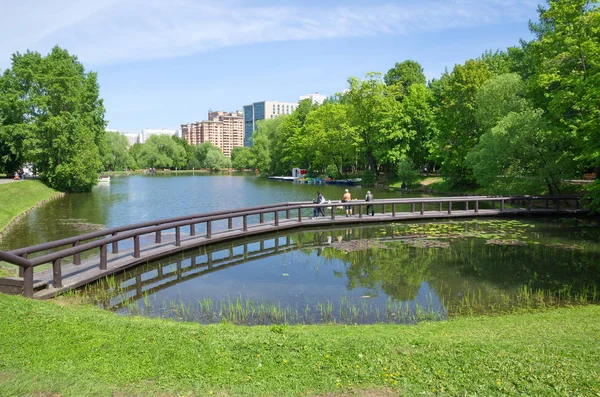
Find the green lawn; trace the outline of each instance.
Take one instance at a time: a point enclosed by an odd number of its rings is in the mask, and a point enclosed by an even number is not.
[[[122,317],[90,307],[64,306],[0,294],[0,388],[2,396],[144,396],[207,395],[230,396],[326,396],[349,395],[355,396],[430,395],[580,395],[591,396],[600,394],[600,306],[561,309],[533,314],[464,318],[443,322],[422,323],[414,326],[383,325],[363,326],[234,326],[229,324],[203,325],[142,318]]]
[[[8,183],[0,184],[0,231],[6,227],[9,223],[21,214],[34,206],[41,201],[49,198],[58,193],[58,192],[48,187],[38,180],[23,180]]]

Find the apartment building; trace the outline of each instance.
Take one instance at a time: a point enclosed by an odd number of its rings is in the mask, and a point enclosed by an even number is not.
[[[298,102],[261,101],[263,102],[256,102],[250,105],[243,106],[244,146],[251,146],[251,140],[252,134],[256,129],[256,122],[260,120],[271,119],[280,115],[287,114],[291,114],[298,106]]]
[[[229,112],[219,111],[209,111],[208,116],[208,120],[181,125],[181,129],[182,137],[191,145],[197,145],[209,141],[214,145],[220,148],[225,156],[231,157],[231,153],[234,147],[243,146],[244,142],[243,125],[243,115],[242,111]]]

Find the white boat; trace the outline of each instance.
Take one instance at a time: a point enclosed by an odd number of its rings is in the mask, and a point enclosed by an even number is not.
[[[110,176],[106,176],[100,175],[98,178],[98,184],[110,184]]]

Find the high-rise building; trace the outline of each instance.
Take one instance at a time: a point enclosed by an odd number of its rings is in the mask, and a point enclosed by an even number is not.
[[[220,148],[225,156],[231,157],[231,153],[234,147],[243,146],[243,116],[242,111],[228,112],[218,111],[214,112],[210,111],[208,114],[208,120],[187,124],[181,125],[181,129],[182,137],[191,145],[197,145],[209,141],[214,145]]]
[[[271,119],[280,115],[287,114],[291,114],[298,107],[298,103],[294,102],[263,101],[252,103],[254,104],[244,106],[243,114],[244,120],[244,146],[251,146],[251,140],[252,134],[256,129],[256,122],[260,120]]]

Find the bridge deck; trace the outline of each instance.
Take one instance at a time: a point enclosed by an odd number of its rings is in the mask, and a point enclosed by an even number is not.
[[[218,242],[237,239],[248,236],[301,227],[384,222],[430,219],[453,218],[507,216],[532,213],[536,215],[553,214],[551,215],[564,214],[573,215],[578,210],[566,210],[562,211],[539,209],[533,209],[529,212],[524,209],[507,209],[503,211],[490,209],[481,209],[477,212],[462,210],[453,210],[451,214],[446,211],[427,211],[422,215],[418,212],[405,212],[397,213],[393,217],[391,213],[369,216],[363,215],[361,219],[357,214],[350,217],[338,216],[334,220],[329,217],[315,219],[305,218],[300,222],[296,219],[281,219],[278,226],[271,224],[262,224],[248,225],[248,230],[244,231],[240,228],[229,230],[215,230],[210,238],[203,236],[182,235],[180,247],[174,244],[174,237],[167,239],[165,234],[161,244],[150,241],[145,242],[138,258],[133,257],[133,248],[121,250],[117,253],[107,253],[108,257],[107,270],[99,269],[100,257],[96,256],[82,260],[80,265],[68,264],[62,264],[62,288],[53,288],[53,273],[52,269],[42,271],[34,273],[34,298],[41,299],[50,298],[60,293],[76,288],[107,276],[144,263],[161,258],[183,251]]]

